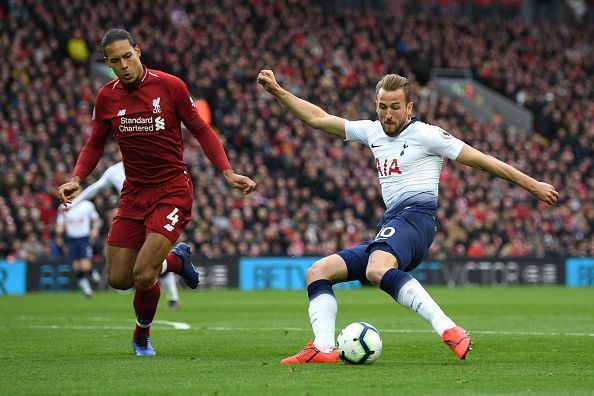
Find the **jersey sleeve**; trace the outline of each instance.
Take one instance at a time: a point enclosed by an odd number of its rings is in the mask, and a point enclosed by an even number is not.
[[[103,152],[111,127],[109,122],[101,118],[101,108],[100,106],[102,95],[98,93],[92,117],[92,131],[79,156],[72,176],[78,176],[82,182],[93,170],[97,164]]]
[[[176,107],[178,116],[186,127],[199,142],[204,152],[212,164],[220,171],[232,168],[229,162],[224,149],[217,135],[207,123],[200,117],[189,92],[185,84],[182,80],[176,78],[173,83],[174,87],[174,94],[177,99]]]
[[[419,138],[426,152],[431,155],[436,155],[454,160],[457,158],[465,143],[461,140],[455,137],[441,128],[436,126],[429,126],[428,128],[424,128],[419,131]]]
[[[75,206],[81,202],[85,200],[89,200],[96,196],[98,192],[102,190],[109,185],[109,178],[108,169],[101,177],[101,178],[94,183],[90,185],[81,192],[72,202],[71,206]]]
[[[353,121],[345,120],[345,134],[346,136],[345,141],[353,141],[361,143],[369,146],[368,131],[371,131],[373,127],[373,122],[369,120],[363,120]]]

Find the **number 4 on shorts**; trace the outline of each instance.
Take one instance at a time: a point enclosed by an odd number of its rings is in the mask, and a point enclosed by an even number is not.
[[[176,213],[178,212],[178,208],[174,208],[174,210],[165,217],[171,221],[171,223],[169,224],[164,225],[164,228],[170,232],[173,231],[175,224],[179,221],[179,217]]]

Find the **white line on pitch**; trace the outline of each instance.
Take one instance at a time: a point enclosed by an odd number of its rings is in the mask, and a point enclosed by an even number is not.
[[[69,325],[26,325],[22,326],[16,325],[12,326],[0,325],[0,329],[15,328],[44,329],[48,329],[57,330],[61,329],[76,330],[129,330],[131,326],[123,326]],[[594,333],[556,332],[531,332],[491,331],[477,330],[469,333],[474,334],[499,335],[526,336],[556,336],[579,337],[594,337]],[[259,328],[237,327],[207,326],[194,326],[193,330],[216,331],[243,331],[247,332],[266,331],[293,331],[302,332],[311,331],[310,329],[289,327],[282,328],[278,327],[263,327]],[[158,320],[153,323],[169,326],[167,327],[158,327],[159,330],[186,330],[191,329],[191,325],[181,322],[176,322],[160,321]],[[433,331],[429,330],[395,329],[382,329],[381,332],[386,333],[433,333]]]
[[[560,336],[583,337],[594,337],[594,333],[567,333],[553,332],[549,333],[543,332],[519,332],[497,331],[484,331],[479,330],[475,331],[470,331],[471,334],[505,335],[532,336]],[[225,327],[209,326],[203,327],[195,326],[199,330],[222,331],[310,331],[310,329],[300,328],[291,328],[287,327],[283,328],[255,328],[233,327]],[[381,332],[386,333],[433,333],[433,330],[392,329],[382,329]]]

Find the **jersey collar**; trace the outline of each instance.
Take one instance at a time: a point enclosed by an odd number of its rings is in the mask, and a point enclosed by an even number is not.
[[[399,131],[399,135],[405,131],[410,125],[416,122],[420,121],[420,119],[416,116],[414,117],[412,117],[410,122],[404,126],[400,132]]]
[[[118,78],[118,84],[122,89],[130,91],[137,89],[139,89],[144,83],[149,74],[147,67],[144,65],[142,65],[143,70],[140,77],[139,78],[134,84],[128,86],[124,84]]]

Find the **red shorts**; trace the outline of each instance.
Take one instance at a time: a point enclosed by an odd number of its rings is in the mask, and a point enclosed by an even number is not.
[[[142,247],[147,233],[153,232],[165,235],[173,244],[177,239],[191,218],[191,214],[193,203],[193,185],[190,177],[184,172],[182,176],[164,184],[154,187],[140,187],[125,183],[122,192],[119,205],[108,235],[107,244],[111,246],[138,250]]]

